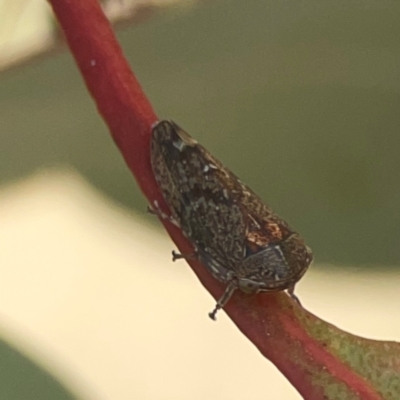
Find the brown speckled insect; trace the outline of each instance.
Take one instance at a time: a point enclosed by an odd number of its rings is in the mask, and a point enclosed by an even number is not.
[[[209,316],[214,320],[218,310],[224,307],[236,289],[249,293],[287,290],[289,294],[296,299],[294,292],[294,286],[304,274],[312,260],[312,253],[303,240],[289,225],[275,214],[259,197],[190,136],[172,121],[163,120],[153,127],[151,143],[151,162],[154,175],[172,215],[168,217],[161,212],[156,203],[154,212],[178,225],[195,248],[195,254],[186,256],[173,253],[174,259],[196,257],[202,262],[216,279],[227,284],[226,290]]]

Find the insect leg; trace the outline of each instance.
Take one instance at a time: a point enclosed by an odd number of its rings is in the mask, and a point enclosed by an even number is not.
[[[209,313],[209,317],[213,320],[215,321],[217,312],[225,306],[237,288],[237,283],[235,280],[231,280],[225,290],[222,296],[217,302],[217,303],[213,311]]]
[[[295,285],[292,286],[287,289],[288,296],[289,295],[298,305],[302,306],[300,301],[298,297],[294,294],[295,286]]]
[[[181,259],[196,259],[198,256],[197,252],[195,252],[187,254],[184,254],[176,253],[173,249],[172,254],[172,260],[175,261]]]
[[[157,201],[154,201],[154,207],[153,207],[149,205],[147,207],[147,212],[153,215],[155,215],[159,217],[160,219],[167,220],[173,224],[178,227],[180,227],[180,226],[177,220],[172,216],[170,216],[165,213],[161,210]]]

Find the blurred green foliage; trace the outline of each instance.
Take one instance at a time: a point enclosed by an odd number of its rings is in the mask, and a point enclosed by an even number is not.
[[[220,0],[183,11],[178,9],[162,14],[139,26],[120,32],[120,40],[133,68],[161,118],[172,118],[215,154],[307,239],[315,254],[317,262],[366,266],[400,264],[400,209],[400,73],[400,3],[386,0],[344,1],[310,0],[306,1]],[[1,121],[0,138],[0,183],[5,183],[26,175],[39,168],[66,165],[76,168],[98,187],[121,203],[144,212],[146,203],[113,143],[86,90],[70,55],[66,53],[40,63],[2,75],[0,82]]]
[[[47,372],[2,340],[0,340],[0,400],[75,400],[77,398]]]

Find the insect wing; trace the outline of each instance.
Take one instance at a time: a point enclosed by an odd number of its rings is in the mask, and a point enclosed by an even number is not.
[[[179,222],[183,231],[195,244],[198,248],[217,258],[234,265],[246,256],[246,252],[255,253],[267,245],[281,242],[292,234],[293,230],[282,220],[249,188],[245,185],[228,169],[177,125],[169,121],[162,121],[153,130],[153,169],[164,196],[174,216]]]
[[[170,207],[172,212],[179,222],[184,233],[193,243],[199,252],[202,259],[212,270],[221,269],[224,276],[227,269],[238,263],[243,257],[243,244],[246,232],[246,225],[239,205],[235,198],[235,194],[240,188],[233,188],[230,173],[207,151],[178,126],[168,121],[162,121],[154,128],[152,142],[152,162],[156,177],[165,198]]]
[[[259,197],[190,136],[172,121],[161,121],[154,127],[151,142],[151,162],[154,174],[158,184],[174,218],[196,249],[198,257],[216,278],[229,284],[210,317],[215,318],[216,311],[224,306],[234,291],[239,288],[246,292],[271,291],[288,289],[290,294],[294,297],[293,290],[295,284],[305,272],[312,260],[312,253],[299,235],[290,228],[288,224],[277,216]]]

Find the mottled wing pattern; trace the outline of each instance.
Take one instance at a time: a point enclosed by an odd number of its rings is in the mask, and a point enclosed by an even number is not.
[[[229,171],[221,167],[220,163],[209,155],[203,148],[178,126],[168,122],[159,124],[153,133],[152,152],[152,164],[159,184],[174,216],[177,220],[186,236],[194,243],[201,259],[217,277],[224,280],[226,273],[244,257],[243,248],[246,232],[246,225],[242,213],[234,195],[241,187],[227,189],[225,184]],[[166,162],[165,168],[157,167],[158,163]]]
[[[226,167],[201,145],[197,143],[197,150],[200,158],[204,160],[205,164],[215,166],[215,180],[220,190],[225,192],[235,206],[242,219],[243,227],[236,243],[242,247],[240,262],[231,265],[237,276],[243,276],[252,277],[261,281],[274,281],[268,286],[271,290],[275,287],[281,291],[282,285],[287,287],[298,280],[305,272],[312,259],[311,251],[306,246],[302,238],[283,220],[270,209],[258,195],[253,192],[249,187],[242,183],[238,177]],[[277,262],[272,259],[268,260],[269,255],[262,251],[268,247],[275,247],[279,256],[284,262]],[[228,218],[224,218],[223,222],[229,225],[233,221]],[[231,224],[227,231],[232,231]],[[225,257],[226,262],[232,261]],[[256,254],[261,255],[258,259]]]
[[[293,231],[286,222],[282,220],[249,188],[245,185],[228,169],[178,126],[171,121],[161,121],[154,127],[151,146],[151,160],[154,174],[174,218],[179,224],[183,232],[193,243],[200,259],[217,279],[230,282],[226,293],[230,296],[236,286],[245,291],[254,292],[261,290],[282,290],[293,287],[307,269],[312,259],[312,253],[298,234]],[[217,304],[226,302],[226,298]]]

